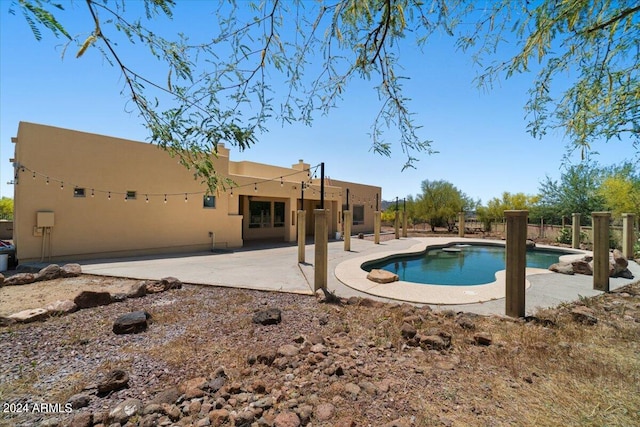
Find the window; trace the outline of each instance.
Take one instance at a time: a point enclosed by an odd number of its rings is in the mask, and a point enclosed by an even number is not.
[[[205,195],[203,198],[203,208],[215,208],[216,206],[216,200],[215,196],[211,195]]]
[[[266,228],[271,227],[271,202],[261,201],[250,201],[249,206],[250,217],[249,224],[249,228]]]
[[[353,208],[353,223],[354,225],[359,224],[364,224],[364,205],[354,205]]]
[[[285,215],[285,203],[283,202],[274,202],[274,227],[284,227]]]
[[[74,191],[73,196],[76,197],[85,197],[85,189],[83,188],[74,188]]]
[[[135,200],[136,198],[136,191],[128,191],[127,190],[125,199],[128,200]]]

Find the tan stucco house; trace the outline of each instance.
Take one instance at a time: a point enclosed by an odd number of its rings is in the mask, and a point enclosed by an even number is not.
[[[208,195],[204,185],[194,179],[193,174],[162,150],[152,144],[30,123],[20,122],[17,137],[11,139],[15,144],[14,237],[18,259],[22,262],[44,259],[74,259],[199,251],[215,248],[239,248],[249,241],[265,239],[293,242],[297,239],[296,210],[306,210],[307,235],[313,234],[313,209],[319,208],[321,181],[313,176],[315,166],[300,161],[289,168],[244,161],[230,161],[228,148],[219,145],[217,158],[213,159],[216,169],[236,184],[230,188]],[[342,230],[342,210],[346,209],[348,189],[353,220],[352,233],[372,232],[377,199],[381,200],[381,187],[325,179],[325,207],[329,212],[329,236],[333,237]],[[301,188],[303,182],[305,187],[303,203]]]

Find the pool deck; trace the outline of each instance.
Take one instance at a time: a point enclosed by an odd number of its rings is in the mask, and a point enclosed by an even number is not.
[[[254,246],[232,251],[208,252],[186,254],[79,261],[85,273],[90,274],[154,280],[169,276],[173,276],[186,283],[305,294],[312,294],[314,275],[314,244],[308,244],[305,251],[306,263],[297,264],[297,245],[276,245]],[[418,252],[430,245],[442,245],[453,242],[505,243],[500,241],[451,237],[427,237],[394,239],[375,244],[368,240],[351,238],[351,251],[344,251],[344,241],[330,241],[328,247],[328,289],[339,296],[347,298],[353,296],[366,297],[386,301],[407,301],[460,311],[474,312],[481,314],[505,314],[504,285],[504,275],[499,274],[495,283],[490,285],[457,287],[420,285],[399,282],[383,285],[374,284],[366,279],[366,272],[360,269],[363,260],[380,258],[402,252]],[[569,276],[536,269],[529,269],[527,279],[529,286],[526,292],[526,312],[530,315],[537,307],[548,307],[575,300],[582,296],[594,296],[603,293],[592,289],[593,277],[577,275]],[[636,279],[611,278],[609,283],[612,290],[640,279],[640,265],[630,261],[629,268]]]

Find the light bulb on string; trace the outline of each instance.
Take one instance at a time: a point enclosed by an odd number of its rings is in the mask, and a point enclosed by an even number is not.
[[[188,197],[187,193],[185,193],[185,197],[184,202],[187,203],[188,201]]]
[[[145,194],[145,202],[148,203],[149,203],[149,198],[147,194]]]
[[[32,177],[34,180],[36,178],[36,174],[37,173],[33,172]]]
[[[47,175],[46,179],[46,183],[48,186],[49,182],[49,178]]]
[[[283,187],[283,177],[280,177],[280,186]]]
[[[111,200],[111,193],[109,190],[108,195],[108,200]]]
[[[92,189],[91,192],[91,197],[94,197],[95,195],[94,189]]]
[[[233,197],[233,189],[231,189],[230,192],[230,197]]]
[[[257,187],[257,183],[255,184],[254,185],[254,192],[257,192],[258,191]]]
[[[126,192],[124,196],[124,202],[126,203],[128,199],[127,196]]]
[[[64,184],[62,181],[61,184],[60,189],[63,190],[64,190]]]
[[[164,198],[164,202],[166,205],[167,201],[167,196],[165,193]]]

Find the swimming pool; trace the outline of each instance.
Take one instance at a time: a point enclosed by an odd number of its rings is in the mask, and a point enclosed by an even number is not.
[[[361,266],[366,272],[375,269],[382,269],[393,272],[399,276],[399,280],[423,284],[465,286],[478,285],[495,282],[495,272],[505,269],[505,262],[506,254],[504,246],[490,245],[469,245],[463,244],[429,249],[420,254],[400,255],[366,262]],[[526,260],[527,267],[547,269],[551,264],[558,262],[560,256],[572,252],[547,249],[543,250],[535,249],[527,251]]]

